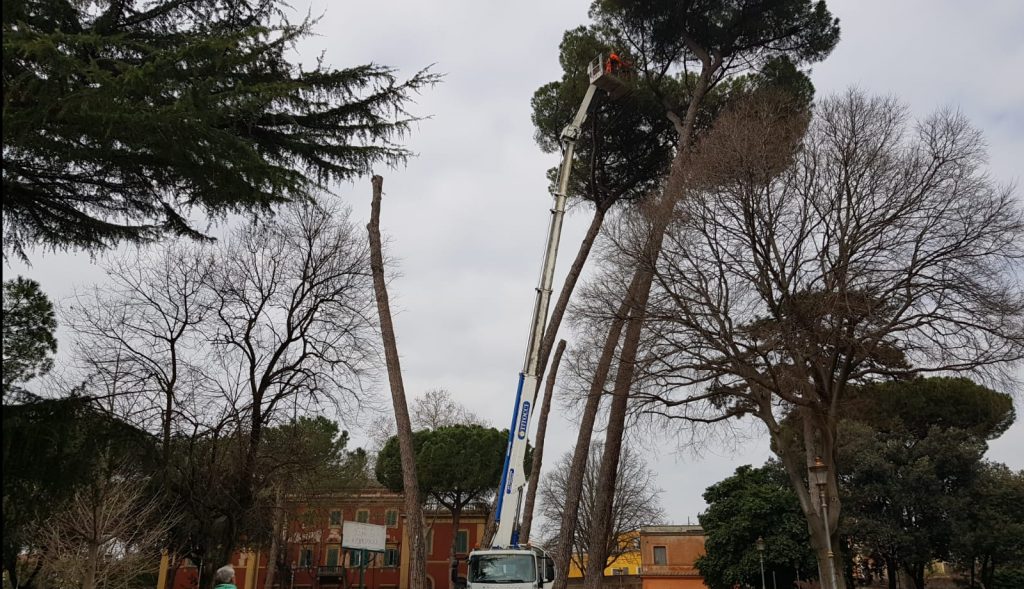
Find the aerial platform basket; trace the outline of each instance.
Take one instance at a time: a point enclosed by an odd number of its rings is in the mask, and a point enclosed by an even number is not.
[[[630,86],[626,80],[631,71],[623,64],[612,64],[609,57],[602,54],[594,58],[588,66],[588,71],[590,83],[607,92],[612,99],[617,99],[630,92]]]

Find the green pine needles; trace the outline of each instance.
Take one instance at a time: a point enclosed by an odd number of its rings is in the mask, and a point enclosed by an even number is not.
[[[404,107],[412,95],[438,78],[424,69],[403,82],[390,67],[371,64],[334,70],[320,63],[308,72],[288,60],[288,53],[298,40],[311,34],[312,20],[288,23],[277,2],[264,0],[99,0],[3,0],[3,251],[23,256],[28,247],[98,250],[125,241],[146,241],[168,234],[201,236],[188,219],[194,213],[216,218],[231,213],[265,212],[278,203],[307,198],[330,183],[368,173],[374,164],[399,165],[412,154],[399,143],[415,119]]]

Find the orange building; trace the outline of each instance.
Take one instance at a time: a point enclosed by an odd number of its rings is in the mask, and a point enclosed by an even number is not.
[[[287,529],[283,536],[272,586],[284,589],[306,589],[358,587],[361,552],[342,548],[342,522],[354,521],[386,526],[386,550],[382,553],[370,553],[364,575],[366,589],[408,589],[409,553],[402,548],[408,545],[402,495],[379,488],[370,488],[360,492],[323,496],[291,506]],[[453,538],[457,536],[456,551],[458,557],[465,558],[470,550],[481,541],[487,514],[476,510],[463,511],[458,530],[453,530],[450,514],[445,509],[426,513],[427,535],[426,539],[428,580],[430,589],[450,589],[449,555]],[[267,563],[272,556],[267,547],[238,550],[232,558],[238,589],[262,589],[266,587]],[[194,563],[165,556],[162,561],[157,589],[191,589],[197,587],[199,570]]]
[[[640,530],[640,544],[641,560],[640,575],[643,589],[705,589],[706,585],[695,564],[696,559],[705,554],[704,533],[701,527],[696,525],[646,526]]]

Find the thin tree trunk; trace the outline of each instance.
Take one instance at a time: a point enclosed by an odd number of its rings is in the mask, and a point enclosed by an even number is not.
[[[588,561],[584,585],[585,589],[599,589],[603,578],[604,564],[607,560],[608,535],[613,533],[611,521],[618,467],[629,397],[646,307],[653,279],[652,268],[644,270],[642,261],[627,298],[630,314],[627,321],[613,393],[599,474],[597,479],[595,503],[591,518],[592,526],[588,549]],[[645,258],[653,262],[653,258],[647,258],[652,252],[655,259],[660,250],[667,223],[666,219],[659,223],[655,233],[645,246]]]
[[[605,219],[608,206],[596,205],[592,219],[564,281],[558,298],[551,313],[540,348],[538,374],[544,374],[561,323],[567,310],[570,299]],[[536,481],[542,468],[542,448],[541,437],[546,428],[550,405],[546,399],[544,407],[539,418],[538,429],[538,445],[534,451],[527,497],[524,507],[520,534],[524,542],[529,539],[529,534],[531,530],[537,485]],[[552,370],[557,370],[557,359]]]
[[[985,556],[982,561],[981,574],[982,585],[987,589],[993,586],[994,580],[995,561],[989,556]]]
[[[426,560],[423,530],[423,515],[416,471],[412,429],[405,393],[395,335],[384,276],[384,267],[379,226],[383,177],[376,175],[372,178],[373,194],[372,198],[371,219],[368,227],[372,272],[388,374],[392,395],[402,467],[407,532],[410,544],[410,589],[426,589]]]
[[[533,514],[540,475],[546,434],[546,427],[551,407],[555,383],[560,362],[566,346],[566,341],[561,339],[556,349],[545,387],[545,394],[540,415],[533,453],[531,468],[520,531],[520,535],[523,543],[527,543],[531,533]]]
[[[565,278],[558,298],[553,308],[547,325],[540,349],[540,363],[538,369],[538,374],[543,374],[547,366],[555,341],[561,323],[567,310],[571,296],[577,283],[605,219],[608,206],[597,205],[589,227],[581,243],[576,256]]]
[[[590,441],[604,391],[604,385],[607,379],[628,310],[625,301],[612,319],[609,332],[596,367],[580,422],[578,435],[566,484],[566,495],[559,530],[559,536],[554,557],[556,569],[556,578],[553,589],[566,589],[576,529],[577,517],[590,448]]]
[[[462,507],[458,507],[451,510],[452,514],[452,539],[450,547],[450,559],[449,564],[450,566],[456,563],[457,550],[456,550],[458,534],[461,516]]]
[[[283,496],[284,495],[279,487],[275,489],[276,495],[274,520],[267,564],[266,567],[264,589],[272,589],[277,568],[277,564],[279,547],[279,539],[282,533],[285,522],[285,514]]]
[[[99,546],[94,542],[90,542],[87,551],[87,561],[85,574],[82,580],[82,589],[94,589],[96,582],[97,568],[99,556]]]
[[[4,558],[4,570],[11,585],[12,589],[20,589],[17,571],[17,558]]]
[[[494,535],[497,529],[496,515],[497,505],[497,494],[491,502],[485,526],[484,533],[481,544],[484,547],[490,547]]]
[[[567,310],[570,299],[605,219],[608,207],[598,205],[595,209],[594,215],[564,281],[558,298],[552,310],[539,351],[539,359],[538,374],[544,374],[561,323]],[[527,502],[524,506],[523,519],[524,524],[520,526],[520,535],[524,542],[528,539],[533,517],[534,503]],[[484,532],[484,544],[489,545],[497,526],[490,517]],[[540,474],[542,462],[535,451],[530,473]],[[547,413],[542,413],[538,427],[538,436],[541,428],[546,428]],[[496,496],[492,504],[491,514],[495,513],[497,501]]]
[[[886,556],[886,567],[887,573],[888,589],[896,589],[897,587],[898,566],[894,559]]]
[[[619,457],[629,397],[656,263],[677,202],[684,197],[686,162],[693,137],[694,127],[699,107],[710,85],[710,78],[720,65],[716,62],[705,63],[684,118],[679,126],[679,145],[661,198],[651,204],[648,219],[651,225],[644,243],[633,279],[624,300],[628,313],[615,382],[595,500],[588,558],[588,572],[584,585],[585,589],[599,589],[603,576],[602,564],[606,559],[606,536],[610,531],[610,524]]]

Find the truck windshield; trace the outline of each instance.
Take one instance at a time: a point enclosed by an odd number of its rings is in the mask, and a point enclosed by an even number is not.
[[[536,581],[537,572],[534,557],[529,554],[492,554],[490,555],[475,555],[470,557],[468,565],[468,582],[473,583],[531,583]]]

